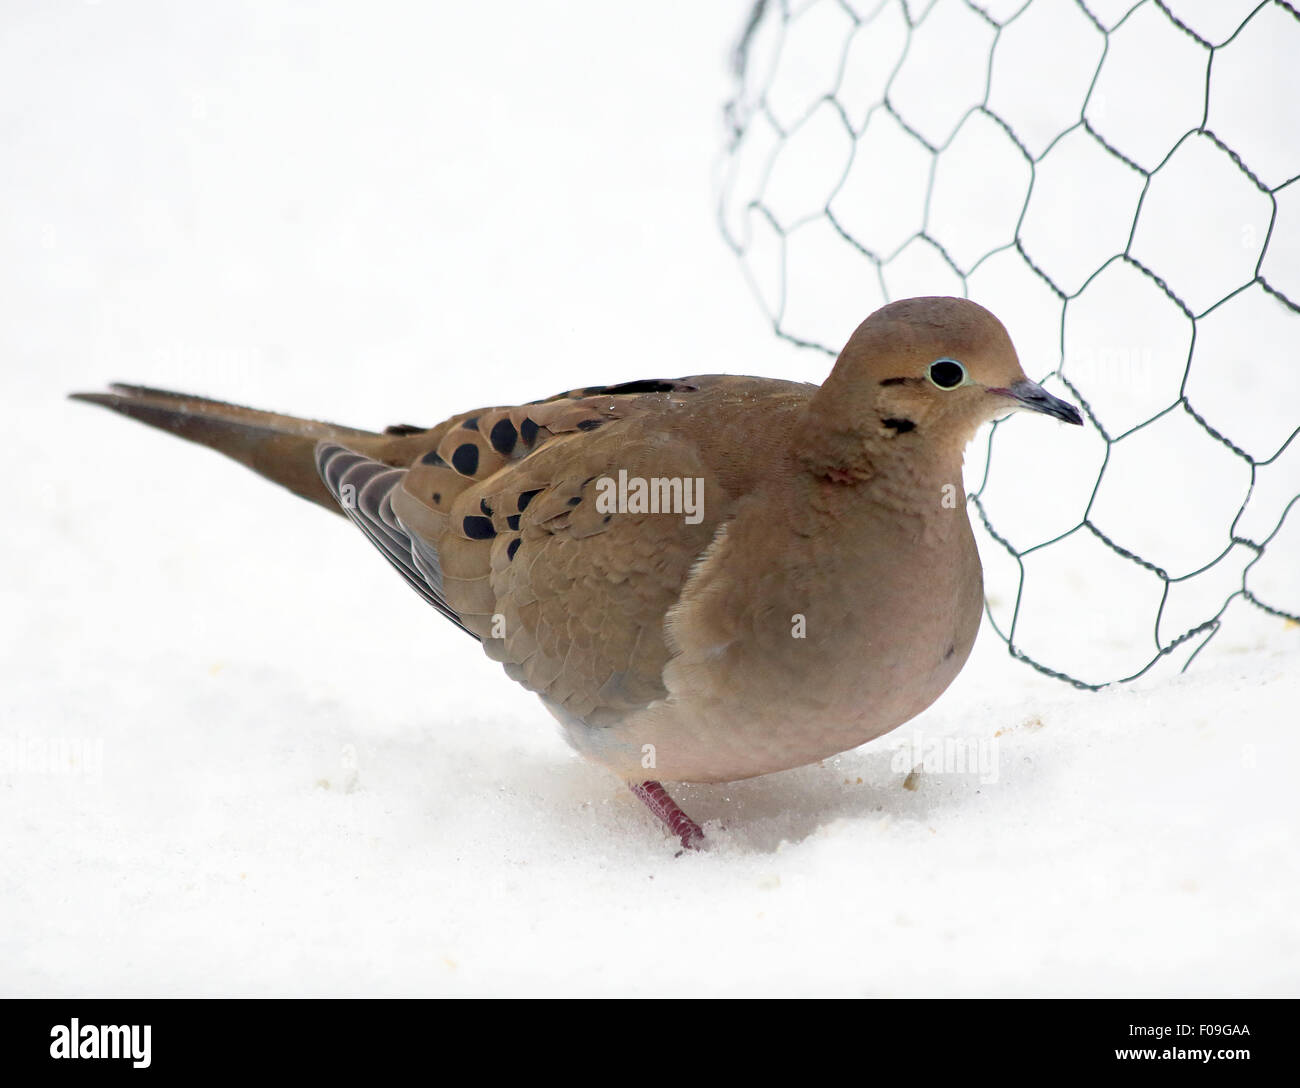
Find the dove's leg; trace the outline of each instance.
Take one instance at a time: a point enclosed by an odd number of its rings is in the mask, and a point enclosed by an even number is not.
[[[661,820],[680,841],[684,849],[695,849],[704,837],[702,829],[681,810],[667,793],[662,784],[655,780],[629,784],[631,790],[657,818]]]

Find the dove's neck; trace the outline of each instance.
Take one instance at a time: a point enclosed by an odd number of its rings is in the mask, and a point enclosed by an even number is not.
[[[834,523],[879,517],[884,511],[907,520],[931,521],[936,513],[955,510],[965,510],[962,464],[966,436],[949,432],[932,433],[927,421],[895,420],[892,426],[872,420],[874,426],[849,428],[810,411],[794,430],[793,455],[797,468],[792,483],[804,489],[809,507]],[[940,517],[940,523],[953,519]]]

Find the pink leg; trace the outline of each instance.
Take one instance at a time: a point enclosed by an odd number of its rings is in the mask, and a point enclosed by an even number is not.
[[[681,810],[667,793],[662,784],[656,781],[629,784],[632,791],[647,807],[654,815],[666,825],[673,834],[679,838],[684,849],[696,849],[704,837],[702,829]]]

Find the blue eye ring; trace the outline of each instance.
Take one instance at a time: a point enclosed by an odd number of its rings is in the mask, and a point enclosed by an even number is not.
[[[966,369],[962,363],[954,359],[944,357],[932,362],[927,370],[927,377],[932,384],[945,391],[957,388],[968,380]]]

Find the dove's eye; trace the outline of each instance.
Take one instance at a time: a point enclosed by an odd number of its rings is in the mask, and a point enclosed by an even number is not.
[[[960,362],[947,358],[941,358],[930,365],[928,372],[929,379],[933,384],[942,389],[949,390],[961,385],[966,379],[966,370]]]

